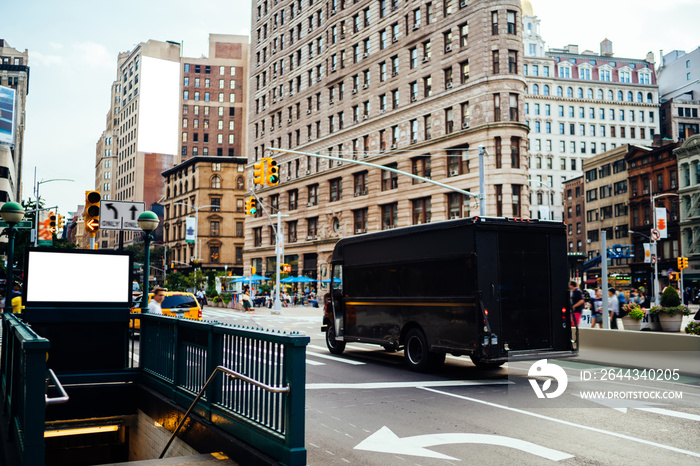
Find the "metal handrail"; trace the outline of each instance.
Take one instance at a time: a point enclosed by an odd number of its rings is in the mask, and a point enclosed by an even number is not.
[[[47,406],[54,404],[60,404],[65,403],[69,401],[69,397],[64,388],[61,384],[54,372],[50,369],[48,369],[49,376],[53,381],[54,385],[59,391],[61,395],[60,397],[50,398],[45,394],[45,402]]]
[[[272,393],[289,393],[291,390],[289,383],[284,387],[272,387],[249,377],[222,366],[217,366],[195,398],[180,422],[172,434],[169,440],[159,456],[159,460],[163,458],[167,450],[175,438],[177,433],[184,424],[190,413],[203,394],[205,390],[219,370],[224,373],[230,378],[233,379],[237,378]]]

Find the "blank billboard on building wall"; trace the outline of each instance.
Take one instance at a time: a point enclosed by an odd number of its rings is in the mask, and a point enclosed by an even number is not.
[[[138,141],[137,152],[158,153],[176,155],[178,150],[179,126],[180,65],[179,61],[164,60],[142,55],[140,77],[140,102],[138,128]]]
[[[0,144],[14,145],[15,111],[15,106],[16,90],[11,88],[0,86]]]

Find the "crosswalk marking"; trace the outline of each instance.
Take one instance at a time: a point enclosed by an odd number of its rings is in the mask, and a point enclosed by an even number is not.
[[[367,363],[356,361],[350,360],[324,354],[317,353],[311,352],[307,352],[307,356],[313,356],[325,359],[333,360],[339,362],[351,365],[364,365]]]

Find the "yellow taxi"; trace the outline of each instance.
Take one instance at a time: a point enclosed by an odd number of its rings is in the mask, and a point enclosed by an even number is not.
[[[178,317],[182,317],[195,320],[202,320],[202,311],[194,294],[188,292],[166,291],[164,299],[160,306],[164,315]],[[140,297],[135,302],[136,306],[131,309],[131,314],[136,314],[141,313],[140,304]],[[140,329],[140,319],[132,319],[130,324],[131,328]],[[149,292],[149,303],[153,295]]]

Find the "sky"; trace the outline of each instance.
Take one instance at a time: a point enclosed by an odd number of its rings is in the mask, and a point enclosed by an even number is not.
[[[183,42],[183,57],[197,57],[208,54],[208,37],[210,33],[246,35],[250,34],[251,2],[247,0],[125,0],[109,3],[92,0],[31,0],[12,2],[0,0],[0,37],[19,50],[29,49],[30,79],[26,118],[23,184],[23,199],[33,198],[35,171],[37,181],[66,178],[74,182],[53,181],[41,184],[40,195],[48,206],[58,205],[63,215],[83,204],[85,191],[94,188],[96,144],[103,130],[110,99],[110,87],[116,76],[118,53],[132,50],[139,43],[150,39]],[[675,49],[690,51],[700,46],[697,19],[700,15],[700,0],[588,0],[578,4],[560,0],[531,0],[535,14],[541,19],[541,33],[548,47],[559,48],[569,44],[578,44],[581,50],[599,51],[599,43],[606,37],[613,42],[615,57],[643,59],[650,50],[659,62],[659,49],[667,53]]]

